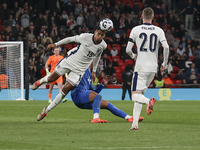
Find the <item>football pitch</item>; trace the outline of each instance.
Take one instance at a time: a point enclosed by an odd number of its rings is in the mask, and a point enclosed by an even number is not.
[[[139,150],[143,149],[172,150],[180,150],[184,149],[193,150],[200,150],[200,120],[199,113],[200,101],[157,101],[155,104],[154,111],[149,117],[146,113],[146,105],[143,105],[141,116],[144,116],[144,121],[139,123],[139,131],[128,131],[132,124],[121,118],[115,116],[106,110],[101,110],[100,115],[100,119],[106,119],[109,123],[99,124],[95,124],[89,123],[93,115],[91,110],[82,110],[78,108],[70,101],[59,105],[54,109],[40,122],[36,121],[36,117],[41,111],[43,107],[48,105],[47,101],[0,101],[0,150],[76,150],[80,149],[103,150],[107,150],[111,149],[115,150],[126,150],[130,149]],[[115,106],[121,109],[130,115],[132,115],[133,103],[132,101],[111,101]]]

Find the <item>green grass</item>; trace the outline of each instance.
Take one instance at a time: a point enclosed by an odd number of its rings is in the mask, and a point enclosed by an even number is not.
[[[152,115],[148,116],[145,111],[147,105],[143,105],[143,109],[141,114],[144,118],[143,122],[139,123],[139,131],[128,131],[132,124],[121,118],[115,116],[106,110],[102,110],[100,115],[102,119],[105,119],[109,122],[105,124],[91,124],[90,121],[92,117],[92,110],[82,110],[78,108],[70,101],[59,105],[54,109],[40,122],[36,121],[36,117],[41,111],[44,106],[48,105],[47,101],[0,101],[0,150],[24,150],[28,149],[35,150],[66,150],[75,149],[73,150],[82,149],[115,149],[119,150],[136,149],[155,149],[160,150],[164,149],[172,150],[179,149],[200,150],[200,126],[199,111],[200,101],[157,101]],[[133,102],[129,101],[111,101],[114,105],[131,115],[133,107]]]

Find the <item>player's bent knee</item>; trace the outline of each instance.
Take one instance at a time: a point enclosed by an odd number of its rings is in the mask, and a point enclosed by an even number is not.
[[[48,82],[50,83],[54,82],[56,79],[50,76],[49,75]]]
[[[50,83],[54,82],[52,81],[54,80],[50,77],[52,76],[49,76],[48,81]]]
[[[61,92],[66,95],[67,95],[70,90],[68,89],[63,88]]]
[[[101,100],[102,98],[102,96],[98,94],[98,95],[95,96],[94,101],[96,99]]]
[[[48,78],[48,82],[50,83],[55,81],[61,76],[59,75],[55,72],[53,72]]]
[[[67,81],[62,89],[62,92],[67,95],[69,91],[73,90],[73,89],[76,87],[72,85],[68,82]]]
[[[98,94],[98,95],[95,96],[98,97],[100,100],[102,97],[102,96]]]
[[[132,101],[137,102],[138,96],[140,94],[134,93],[133,92],[131,99],[132,97]]]
[[[109,102],[104,100],[101,100],[101,109],[108,109]]]

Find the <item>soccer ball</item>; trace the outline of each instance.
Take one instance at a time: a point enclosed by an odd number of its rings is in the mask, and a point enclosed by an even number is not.
[[[106,31],[111,31],[113,28],[113,23],[110,19],[106,18],[102,20],[101,19],[99,26],[100,30],[104,31],[108,32]]]

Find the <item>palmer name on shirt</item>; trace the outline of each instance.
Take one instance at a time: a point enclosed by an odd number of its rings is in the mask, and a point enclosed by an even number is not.
[[[147,30],[155,30],[155,28],[153,27],[146,27],[142,26],[142,29]]]

